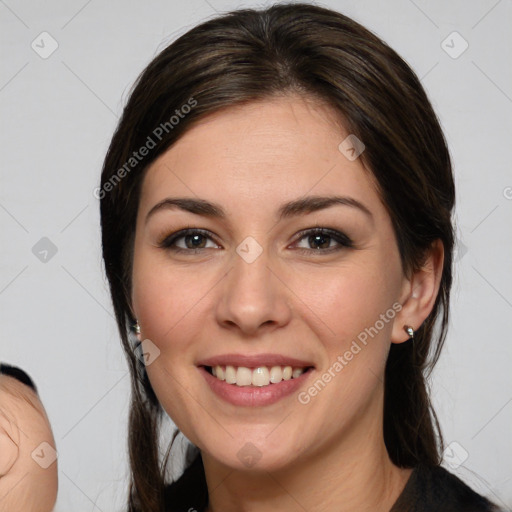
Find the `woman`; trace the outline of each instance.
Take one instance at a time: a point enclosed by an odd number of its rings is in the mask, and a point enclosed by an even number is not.
[[[139,76],[105,157],[100,188],[103,254],[119,329],[131,372],[133,393],[130,418],[131,511],[238,511],[242,510],[375,511],[496,511],[490,502],[440,466],[444,443],[427,391],[426,378],[439,356],[447,331],[452,272],[454,185],[449,154],[436,116],[415,74],[393,50],[362,26],[334,11],[306,4],[280,4],[264,10],[240,10],[201,24],[164,49]],[[158,448],[160,419],[166,412],[198,451],[179,481],[168,484]]]

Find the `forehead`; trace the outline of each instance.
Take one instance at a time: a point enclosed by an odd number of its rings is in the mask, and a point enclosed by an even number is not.
[[[141,211],[149,207],[170,193],[200,197],[225,204],[228,211],[230,203],[234,208],[238,202],[267,203],[280,203],[306,194],[325,195],[335,192],[351,195],[368,201],[379,200],[372,176],[362,165],[361,159],[349,160],[339,148],[340,144],[349,134],[343,126],[338,115],[332,109],[311,99],[293,96],[270,99],[228,108],[205,117],[188,131],[166,152],[151,165],[145,176],[141,199]]]
[[[0,400],[2,406],[0,409],[5,413],[6,410],[20,411],[27,412],[26,405],[29,404],[34,411],[40,414],[42,411],[42,405],[36,393],[29,387],[11,376],[4,375],[0,375],[0,395],[2,400]]]

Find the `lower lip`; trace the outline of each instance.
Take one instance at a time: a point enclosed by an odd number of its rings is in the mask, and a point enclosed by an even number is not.
[[[198,368],[213,392],[218,396],[233,405],[253,407],[264,406],[273,404],[297,391],[309,377],[312,372],[311,368],[298,377],[287,380],[283,380],[279,383],[260,387],[256,386],[239,386],[227,383],[218,379],[209,373],[204,366]]]

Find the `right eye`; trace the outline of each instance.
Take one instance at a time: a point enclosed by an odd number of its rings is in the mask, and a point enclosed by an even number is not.
[[[171,234],[167,236],[159,243],[159,247],[176,252],[189,253],[196,253],[204,249],[212,248],[206,246],[208,239],[212,240],[211,234],[208,231],[194,228],[188,228]],[[215,243],[213,248],[219,247]]]

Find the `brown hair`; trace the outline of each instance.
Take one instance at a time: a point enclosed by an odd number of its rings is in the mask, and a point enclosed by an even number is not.
[[[129,448],[131,471],[129,510],[157,511],[163,509],[164,469],[159,462],[158,437],[162,409],[153,391],[142,363],[134,354],[134,339],[128,328],[135,321],[130,306],[131,262],[136,218],[140,191],[145,169],[195,124],[211,113],[232,106],[285,94],[296,94],[317,99],[330,106],[339,116],[347,130],[364,142],[366,149],[360,158],[374,179],[391,218],[405,275],[419,268],[432,243],[439,238],[444,246],[444,264],[439,292],[432,312],[416,332],[414,343],[392,345],[385,372],[384,437],[391,460],[400,467],[413,467],[419,464],[439,465],[442,446],[441,432],[428,395],[427,379],[438,358],[446,335],[449,313],[449,297],[452,280],[452,254],[454,239],[451,217],[455,196],[449,152],[437,118],[416,74],[389,46],[355,21],[335,11],[308,4],[278,4],[262,10],[245,9],[231,12],[207,21],[185,33],[161,52],[138,77],[111,142],[103,167],[100,192],[103,256],[119,330],[131,373],[132,394],[129,424]],[[149,143],[149,137],[155,145],[142,160],[132,161],[134,151]],[[181,113],[178,122],[169,120],[178,108]],[[439,332],[433,333],[437,319]]]

